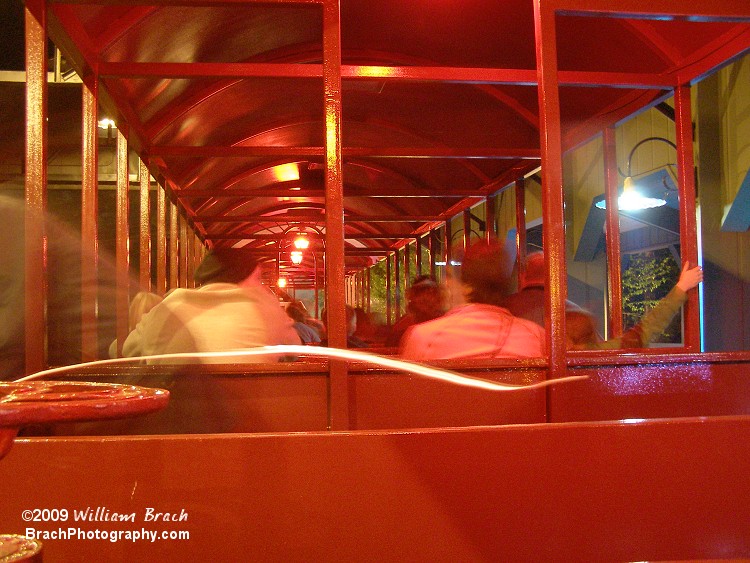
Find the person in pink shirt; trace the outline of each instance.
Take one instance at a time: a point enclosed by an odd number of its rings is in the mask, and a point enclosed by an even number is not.
[[[447,282],[454,307],[442,317],[410,327],[403,338],[401,356],[405,359],[416,361],[457,358],[511,358],[542,357],[545,351],[544,329],[532,321],[515,317],[501,305],[508,293],[511,263],[503,246],[496,242],[489,243],[482,241],[471,245],[464,254],[461,266],[449,269]]]

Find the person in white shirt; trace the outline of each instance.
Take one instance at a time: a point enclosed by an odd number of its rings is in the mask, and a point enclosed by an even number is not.
[[[285,314],[274,294],[261,283],[261,271],[254,256],[242,249],[217,249],[208,253],[195,272],[196,289],[176,289],[167,294],[164,300],[147,313],[123,343],[123,356],[130,357],[173,353],[220,352],[260,346],[301,343],[291,319]],[[194,361],[209,363],[263,362],[270,358],[261,356],[209,358]],[[182,363],[171,358],[149,363]]]

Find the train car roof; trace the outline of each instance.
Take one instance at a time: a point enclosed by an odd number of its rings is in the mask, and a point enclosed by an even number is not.
[[[124,2],[51,2],[48,12],[50,36],[84,80],[99,76],[101,102],[117,123],[127,123],[127,138],[181,209],[200,236],[213,246],[240,244],[262,247],[292,225],[324,230],[325,118],[323,88],[328,65],[338,63],[324,60],[324,41],[330,36],[340,47],[343,175],[347,264],[365,261],[442,221],[539,168],[540,130],[534,4],[559,6],[555,24],[563,148],[571,148],[632,114],[668,99],[675,85],[691,83],[750,49],[750,7],[735,0],[716,1],[701,15],[673,0],[582,1],[476,0],[460,3],[430,0],[341,0],[339,33],[324,29],[325,2],[280,0],[262,3],[203,0]]]

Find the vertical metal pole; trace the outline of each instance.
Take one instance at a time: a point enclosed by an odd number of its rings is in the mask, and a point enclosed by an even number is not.
[[[403,261],[404,259],[404,292],[408,291],[411,281],[411,249],[409,244],[404,245]]]
[[[464,250],[470,247],[471,241],[471,210],[466,208],[463,212],[464,239]]]
[[[195,287],[194,282],[195,257],[197,237],[193,231],[188,226],[187,247],[187,270],[186,274],[187,280],[187,286],[192,288]]]
[[[525,208],[525,179],[521,178],[515,181],[515,201],[516,223],[516,237],[515,241],[516,247],[516,260],[519,283],[520,287],[525,280],[526,268],[527,242],[526,217]]]
[[[98,322],[97,318],[98,288],[98,138],[98,77],[94,75],[85,78],[82,93],[82,173],[81,206],[81,311],[82,362],[98,359]]]
[[[677,145],[680,224],[681,258],[683,263],[688,261],[692,267],[698,264],[697,231],[696,208],[695,203],[696,195],[694,169],[691,99],[689,85],[681,85],[676,88],[674,97],[675,103],[675,126]],[[685,328],[685,346],[693,352],[701,352],[700,317],[700,311],[697,291],[691,291],[688,295],[688,300],[685,306],[684,324]]]
[[[323,5],[323,65],[326,169],[325,176],[326,234],[325,238],[327,255],[326,282],[328,301],[328,328],[329,346],[345,348],[347,343],[345,296],[343,285],[345,272],[343,186],[341,123],[342,114],[341,95],[341,51],[340,8],[338,0],[324,0]],[[349,425],[349,386],[347,366],[345,362],[332,359],[329,363],[329,427],[336,430],[347,429]]]
[[[606,215],[605,237],[606,245],[608,281],[608,299],[609,307],[608,338],[615,337],[623,333],[621,264],[620,246],[621,247],[618,201],[618,180],[615,130],[612,126],[603,131],[603,159],[605,183]]]
[[[394,262],[395,284],[395,308],[394,323],[401,317],[401,297],[402,289],[401,284],[400,261],[399,250],[397,249],[394,254]]]
[[[314,250],[312,250],[313,261],[314,267],[314,298],[315,302],[314,307],[315,319],[319,318],[319,291],[318,268],[316,254]]]
[[[485,238],[487,242],[497,239],[497,221],[496,217],[497,213],[497,197],[493,195],[485,198]]]
[[[44,223],[47,204],[47,70],[46,3],[42,0],[27,0],[25,10],[26,87],[25,206],[24,244],[25,256],[25,373],[32,373],[44,369],[46,361],[47,267],[47,243]]]
[[[541,160],[544,173],[542,179],[543,205],[543,235],[545,255],[547,298],[546,332],[549,357],[550,379],[566,375],[565,301],[567,293],[566,266],[563,205],[564,201],[563,184],[562,147],[558,82],[556,33],[555,26],[555,14],[548,4],[542,5],[541,0],[534,0],[534,9],[540,128]]]
[[[169,232],[169,288],[172,289],[179,287],[179,258],[178,211],[176,205],[170,201],[169,208],[170,213]]]
[[[150,172],[143,161],[139,161],[140,165],[139,173],[140,179],[139,240],[139,273],[140,289],[143,291],[151,291],[151,247],[150,224]]]
[[[385,282],[386,302],[386,325],[391,327],[392,321],[392,297],[391,292],[392,288],[391,279],[392,272],[391,271],[391,256],[390,254],[386,256],[386,278]]]
[[[429,274],[436,280],[436,249],[437,243],[435,229],[429,231],[428,248],[430,259],[430,265]]]
[[[156,273],[156,292],[163,295],[167,292],[167,236],[166,232],[167,220],[167,216],[166,193],[165,188],[160,186],[157,190],[157,229],[156,234],[157,238]]]
[[[366,293],[367,298],[366,303],[366,312],[371,313],[372,298],[371,291],[371,279],[372,269],[370,266],[367,270],[366,280],[366,284],[367,288]]]
[[[117,130],[117,156],[116,217],[116,244],[115,255],[116,277],[116,295],[115,299],[116,315],[116,328],[118,357],[122,352],[122,346],[129,332],[129,241],[129,192],[128,155],[128,147],[126,139],[121,126]]]
[[[445,222],[445,254],[446,268],[451,267],[452,253],[453,255],[452,242],[453,233],[451,221],[450,219]]]
[[[418,236],[416,239],[415,249],[416,257],[416,272],[415,276],[418,276],[422,274],[422,237]]]
[[[188,248],[188,226],[186,218],[181,213],[178,218],[179,232],[178,258],[179,262],[179,286],[183,288],[187,288]]]

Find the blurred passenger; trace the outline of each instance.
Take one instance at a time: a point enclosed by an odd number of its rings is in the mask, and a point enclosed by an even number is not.
[[[596,330],[593,315],[573,302],[566,300],[566,329],[567,345],[569,349],[612,349],[645,347],[657,336],[665,330],[687,299],[687,292],[697,286],[703,278],[703,273],[700,267],[689,268],[689,264],[685,263],[677,284],[656,306],[644,315],[637,325],[626,331],[623,335],[605,341]],[[507,297],[503,304],[513,315],[531,320],[544,327],[545,319],[545,278],[544,255],[539,252],[528,256],[525,278],[520,291]]]
[[[378,337],[378,327],[373,321],[371,315],[362,307],[357,307],[354,309],[356,318],[356,328],[354,336],[363,342],[369,347],[374,345]]]
[[[509,310],[514,316],[530,320],[545,328],[545,292],[546,270],[544,262],[544,254],[538,251],[528,255],[525,272],[520,284],[520,290],[507,296],[503,302],[503,306]],[[587,338],[591,340],[601,340],[592,317],[588,312],[570,300],[565,300],[566,316],[572,322],[570,327],[579,338]]]
[[[8,190],[8,194],[0,194],[0,238],[3,242],[3,250],[0,254],[0,380],[14,379],[26,374],[25,269],[25,231],[37,229],[45,233],[47,253],[44,269],[47,288],[36,288],[40,299],[46,299],[46,321],[43,334],[38,337],[45,341],[47,351],[46,366],[69,365],[106,356],[115,328],[113,308],[106,306],[115,302],[116,287],[113,260],[102,251],[97,258],[82,252],[80,229],[73,228],[50,212],[41,213],[26,208],[22,190]],[[81,287],[96,287],[100,304],[95,323],[82,323]],[[89,264],[98,258],[96,276],[84,279],[81,273],[81,263]],[[83,337],[96,343],[96,350],[91,351],[91,357],[83,353]]]
[[[130,302],[128,319],[129,321],[128,328],[129,332],[134,330],[145,314],[162,301],[163,299],[160,295],[149,292],[142,291],[135,294]],[[117,339],[110,344],[109,353],[110,358],[117,358]]]
[[[394,324],[386,341],[385,345],[391,347],[398,347],[405,332],[410,326],[440,317],[445,313],[445,302],[443,291],[432,277],[427,275],[421,275],[416,277],[407,291],[407,313]]]
[[[683,266],[678,281],[671,291],[652,309],[647,312],[635,326],[626,331],[623,335],[604,341],[596,334],[592,334],[587,328],[587,322],[582,318],[589,314],[585,310],[566,312],[566,327],[568,347],[572,349],[622,349],[647,347],[652,340],[664,331],[686,301],[688,292],[699,284],[703,279],[703,269],[699,266],[691,268],[687,262]],[[593,325],[593,321],[588,322]]]
[[[356,336],[355,334],[357,327],[357,319],[355,309],[348,305],[345,306],[346,316],[347,344],[347,348],[362,348],[367,347],[367,343]],[[327,309],[322,310],[322,316],[326,323],[326,337],[322,339],[321,345],[328,346],[328,338],[327,336],[330,331],[328,325],[328,320]]]
[[[306,320],[309,316],[305,307],[301,301],[293,301],[287,306],[286,311],[287,315],[294,321],[293,327],[297,332],[303,344],[320,344],[321,338],[318,332],[313,327],[306,323]]]
[[[474,244],[466,250],[461,267],[448,269],[448,285],[453,297],[452,302],[458,304],[441,317],[410,327],[403,338],[402,356],[406,359],[418,361],[436,359],[462,358],[538,357],[544,353],[544,330],[533,322],[515,317],[501,305],[508,292],[510,272],[510,260],[503,246],[496,242],[490,243],[482,241]]]
[[[127,338],[123,346],[123,355],[128,357],[171,353],[216,352],[279,344],[300,344],[300,339],[293,327],[293,322],[280,308],[277,299],[270,290],[261,284],[261,271],[253,254],[240,249],[220,249],[209,251],[193,275],[199,287],[195,289],[174,289],[144,317]],[[262,357],[234,358],[228,359],[230,363],[264,361]],[[203,363],[226,363],[221,357],[199,360]],[[173,359],[152,363],[176,363]]]

